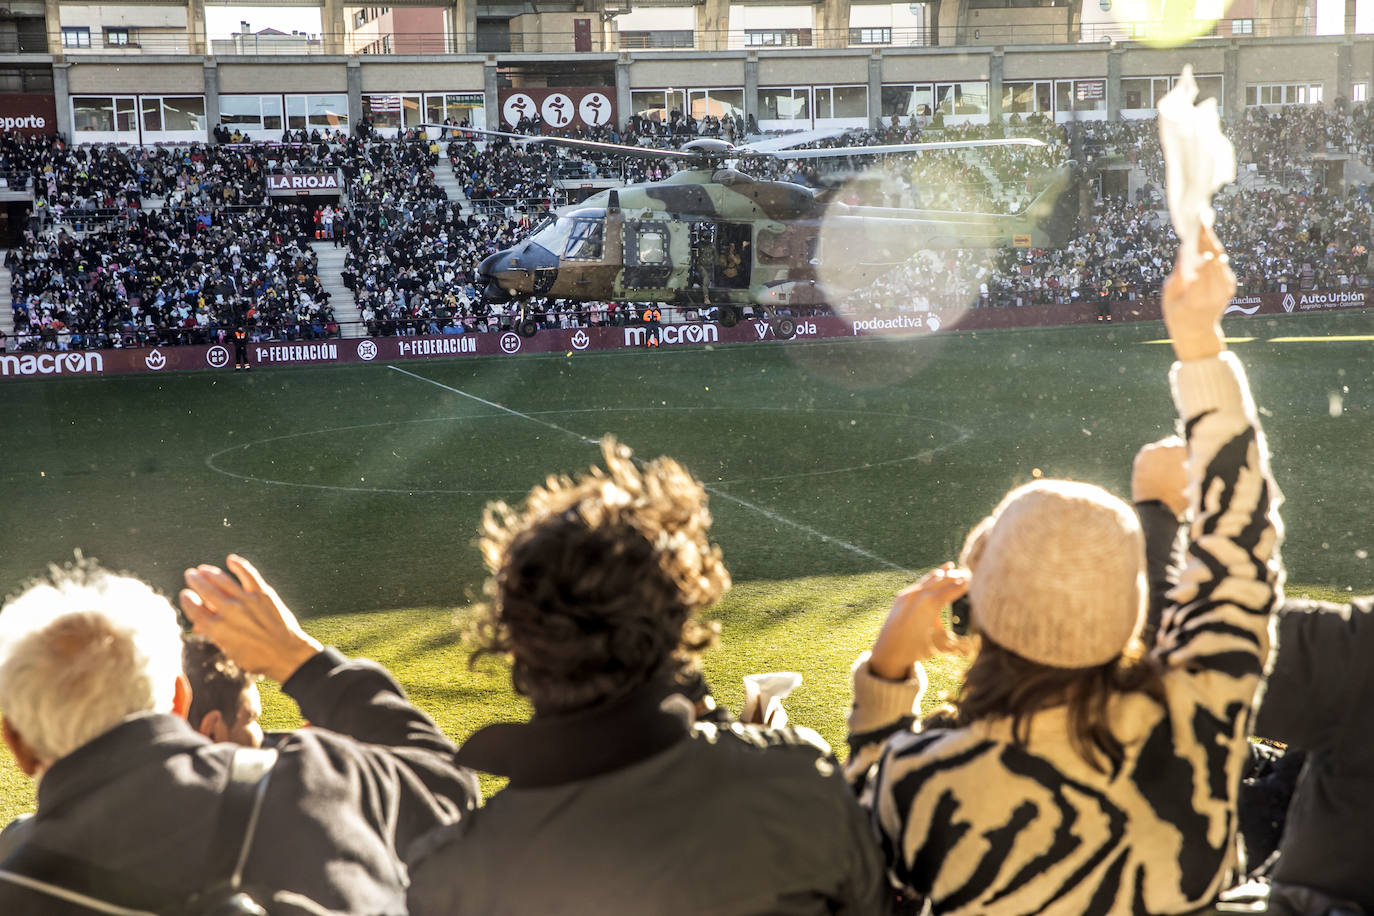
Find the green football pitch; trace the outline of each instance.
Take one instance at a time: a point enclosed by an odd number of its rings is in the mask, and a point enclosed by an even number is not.
[[[683,461],[709,487],[717,537],[737,584],[717,610],[724,636],[705,664],[720,697],[738,709],[746,672],[798,669],[807,680],[788,703],[793,723],[811,725],[841,747],[849,664],[875,633],[892,593],[915,572],[955,557],[965,532],[1008,488],[1039,474],[1093,481],[1125,495],[1135,448],[1173,430],[1165,377],[1171,356],[1158,323],[872,340],[461,360],[0,383],[4,491],[0,578],[5,592],[77,550],[175,593],[184,567],[238,552],[254,560],[314,633],[346,650],[382,660],[455,740],[490,722],[525,715],[498,661],[469,666],[466,630],[482,597],[484,574],[474,543],[481,509],[490,499],[516,499],[548,473],[572,473],[596,459],[595,439],[612,432],[646,458],[666,453]],[[1284,493],[1290,591],[1328,597],[1374,588],[1373,479],[1361,465],[1374,450],[1374,339],[1374,312],[1237,321],[1227,327],[1252,379]],[[0,760],[0,819],[32,806],[32,785]],[[268,688],[266,722],[292,726],[294,709]]]

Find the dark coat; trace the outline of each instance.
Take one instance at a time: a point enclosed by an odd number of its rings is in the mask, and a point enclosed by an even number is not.
[[[414,916],[473,914],[692,914],[874,914],[884,912],[887,893],[876,839],[824,742],[810,730],[688,722],[690,703],[677,695],[660,705],[661,692],[646,691],[602,708],[568,716],[536,717],[526,724],[493,726],[476,733],[459,753],[461,762],[511,779],[508,787],[462,823],[438,832],[412,869],[411,909]],[[670,712],[674,701],[686,708],[681,716]]]
[[[400,687],[382,667],[326,649],[304,664],[283,686],[312,726],[287,735],[276,746],[278,753],[244,875],[247,884],[304,895],[335,912],[384,916],[405,915],[406,870],[398,859],[416,838],[469,812],[479,796],[475,778],[453,763],[454,748],[431,720],[407,701]],[[204,870],[235,745],[211,743],[173,714],[134,716],[53,764],[39,783],[37,813],[26,829],[28,842],[115,874],[145,895],[177,902],[213,882]],[[44,914],[66,912],[56,902],[0,881],[0,913]]]
[[[1369,869],[1369,827],[1374,810],[1369,788],[1374,784],[1374,740],[1367,719],[1374,692],[1369,659],[1374,656],[1374,598],[1364,597],[1345,605],[1308,601],[1285,601],[1278,623],[1278,652],[1255,722],[1255,733],[1309,752],[1297,784],[1272,877],[1275,882],[1316,888],[1335,898],[1356,902],[1368,913],[1374,913],[1374,873]]]

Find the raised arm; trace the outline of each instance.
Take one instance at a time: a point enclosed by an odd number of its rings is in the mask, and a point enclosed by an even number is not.
[[[1233,721],[1237,707],[1248,709],[1270,648],[1270,616],[1278,596],[1282,576],[1277,550],[1282,530],[1277,512],[1281,497],[1270,475],[1267,450],[1242,367],[1226,350],[1219,320],[1236,286],[1214,234],[1207,230],[1199,243],[1205,258],[1193,282],[1185,282],[1176,269],[1164,286],[1164,317],[1178,359],[1170,377],[1187,444],[1191,515],[1187,561],[1163,614],[1154,653],[1169,669],[1187,671],[1203,705],[1216,716]]]
[[[1254,721],[1253,734],[1306,750],[1330,750],[1335,744],[1353,716],[1361,714],[1359,705],[1347,701],[1362,692],[1352,688],[1350,672],[1363,671],[1362,661],[1374,651],[1374,599],[1364,597],[1348,605],[1288,598],[1279,605],[1276,630],[1277,648]],[[1185,455],[1180,455],[1165,441],[1144,446],[1137,457],[1132,474],[1132,497],[1145,534],[1151,602],[1151,631],[1155,625],[1183,565],[1179,500],[1187,509]]]
[[[862,791],[869,768],[876,762],[889,735],[912,728],[927,681],[921,662],[943,653],[960,650],[961,641],[945,628],[940,615],[942,608],[968,592],[968,572],[948,563],[929,573],[915,584],[898,593],[871,652],[860,657],[853,670],[854,699],[849,718],[849,757],[844,771],[854,789]]]
[[[475,806],[479,793],[474,775],[454,763],[455,748],[430,717],[409,702],[400,686],[385,669],[373,662],[348,658],[308,636],[284,602],[248,561],[233,555],[228,560],[229,573],[209,565],[186,571],[187,589],[180,594],[181,606],[197,630],[218,644],[243,669],[278,679],[310,723],[354,740],[351,747],[331,745],[329,751],[343,761],[338,768],[356,766],[371,773],[376,784],[393,795],[398,839],[406,841],[438,824],[448,823]]]
[[[1186,460],[1186,444],[1176,436],[1171,436],[1141,447],[1133,463],[1131,483],[1132,502],[1145,537],[1147,577],[1149,600],[1146,624],[1142,636],[1145,645],[1152,647],[1167,600],[1167,593],[1174,585],[1184,564],[1185,541],[1181,519],[1188,509]]]

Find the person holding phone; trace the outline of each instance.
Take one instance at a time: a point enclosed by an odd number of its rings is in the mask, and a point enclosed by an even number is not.
[[[1140,642],[1148,596],[1143,535],[1132,507],[1096,485],[1040,479],[1011,491],[968,535],[958,566],[945,564],[899,594],[872,649],[855,666],[847,775],[873,818],[893,881],[940,913],[1182,913],[1214,900],[1235,863],[1236,804],[1255,694],[1269,650],[1269,627],[1280,588],[1278,491],[1270,476],[1266,447],[1242,367],[1225,349],[1219,321],[1234,289],[1234,278],[1214,234],[1203,231],[1201,268],[1190,278],[1177,268],[1166,283],[1162,309],[1178,360],[1170,375],[1186,436],[1193,500],[1189,555],[1150,652]],[[941,608],[967,593],[979,645],[950,708],[920,724],[924,660],[967,646],[941,623]]]

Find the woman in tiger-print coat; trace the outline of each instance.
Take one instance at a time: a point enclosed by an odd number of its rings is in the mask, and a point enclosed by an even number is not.
[[[1148,654],[1137,645],[1146,592],[1140,527],[1125,504],[1091,485],[1041,480],[1013,491],[968,537],[959,570],[947,564],[899,595],[872,652],[855,667],[848,775],[871,813],[894,884],[931,902],[936,913],[1024,914],[1180,913],[1213,900],[1234,861],[1237,794],[1255,693],[1269,653],[1271,616],[1280,586],[1278,492],[1270,476],[1266,448],[1243,371],[1224,347],[1219,321],[1235,283],[1212,233],[1207,233],[1208,258],[1191,284],[1171,276],[1164,295],[1165,318],[1178,358],[1170,377],[1188,445],[1193,507],[1188,561]],[[982,643],[952,706],[919,724],[915,715],[926,682],[919,661],[958,647],[939,619],[940,608],[967,592]]]

